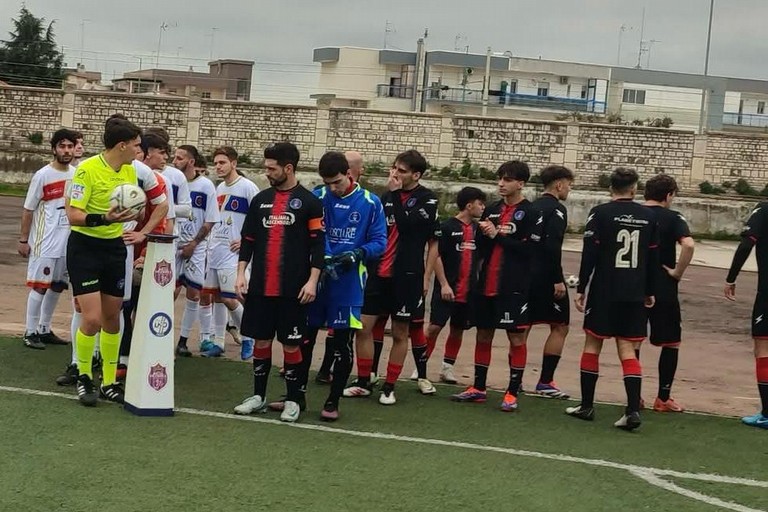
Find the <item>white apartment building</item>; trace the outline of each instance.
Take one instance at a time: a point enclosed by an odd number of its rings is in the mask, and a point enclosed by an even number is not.
[[[707,90],[705,123],[708,129],[768,129],[768,81],[737,79],[518,57],[505,54],[485,55],[443,51],[426,51],[421,40],[416,52],[349,47],[329,47],[314,49],[314,62],[321,64],[316,98],[330,98],[332,106],[398,111],[442,112],[448,110],[465,115],[486,115],[494,117],[556,119],[577,112],[583,115],[621,115],[624,122],[671,117],[675,128],[695,130],[699,127],[703,88]],[[484,109],[484,82],[488,68],[487,102]]]

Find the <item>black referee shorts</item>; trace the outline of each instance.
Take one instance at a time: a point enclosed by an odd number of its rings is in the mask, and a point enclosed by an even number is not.
[[[123,297],[125,284],[127,250],[122,238],[108,239],[103,239],[92,237],[76,231],[72,231],[69,236],[67,246],[67,267],[74,296],[97,292],[116,297]]]

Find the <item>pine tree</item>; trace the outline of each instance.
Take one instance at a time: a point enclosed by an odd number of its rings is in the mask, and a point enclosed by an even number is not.
[[[18,19],[13,19],[14,31],[10,33],[10,39],[6,41],[0,41],[0,80],[12,85],[17,85],[60,88],[63,76],[62,71],[63,55],[56,47],[52,22],[45,26],[45,19],[36,17],[24,6],[20,10]]]

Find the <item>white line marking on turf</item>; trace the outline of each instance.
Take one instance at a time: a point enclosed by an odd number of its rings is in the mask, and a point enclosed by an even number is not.
[[[650,484],[680,495],[715,506],[738,512],[765,512],[761,510],[752,508],[736,503],[727,501],[681,487],[674,483],[664,480],[652,471],[634,470],[629,472]]]
[[[750,508],[683,488],[671,482],[664,480],[661,476],[683,479],[756,487],[768,489],[768,481],[711,474],[682,472],[674,470],[633,465],[598,459],[592,459],[560,454],[556,454],[454,441],[407,436],[377,432],[356,431],[314,424],[292,423],[285,423],[278,420],[253,416],[242,416],[226,413],[188,408],[175,408],[176,412],[193,415],[266,424],[294,428],[298,429],[382,440],[387,440],[500,453],[511,455],[615,469],[624,470],[650,484],[698,501],[737,512],[764,512],[757,509]],[[76,396],[61,393],[30,389],[5,386],[0,386],[0,391],[47,397],[55,397],[76,400]]]

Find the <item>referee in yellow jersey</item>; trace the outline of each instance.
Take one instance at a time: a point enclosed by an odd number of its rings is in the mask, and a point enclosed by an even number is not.
[[[133,220],[139,215],[130,211],[120,212],[110,205],[110,196],[116,187],[123,184],[137,184],[136,172],[132,165],[141,141],[141,130],[127,119],[113,118],[106,123],[103,139],[106,150],[80,163],[72,181],[66,205],[66,212],[72,228],[67,247],[67,267],[74,296],[82,315],[82,321],[76,333],[76,349],[79,374],[77,385],[78,398],[83,406],[96,406],[98,397],[92,375],[91,362],[98,333],[103,362],[100,392],[102,398],[119,403],[124,403],[124,391],[116,381],[115,375],[119,354],[120,332],[120,313],[124,294],[126,247],[122,239],[123,229],[122,223]]]

